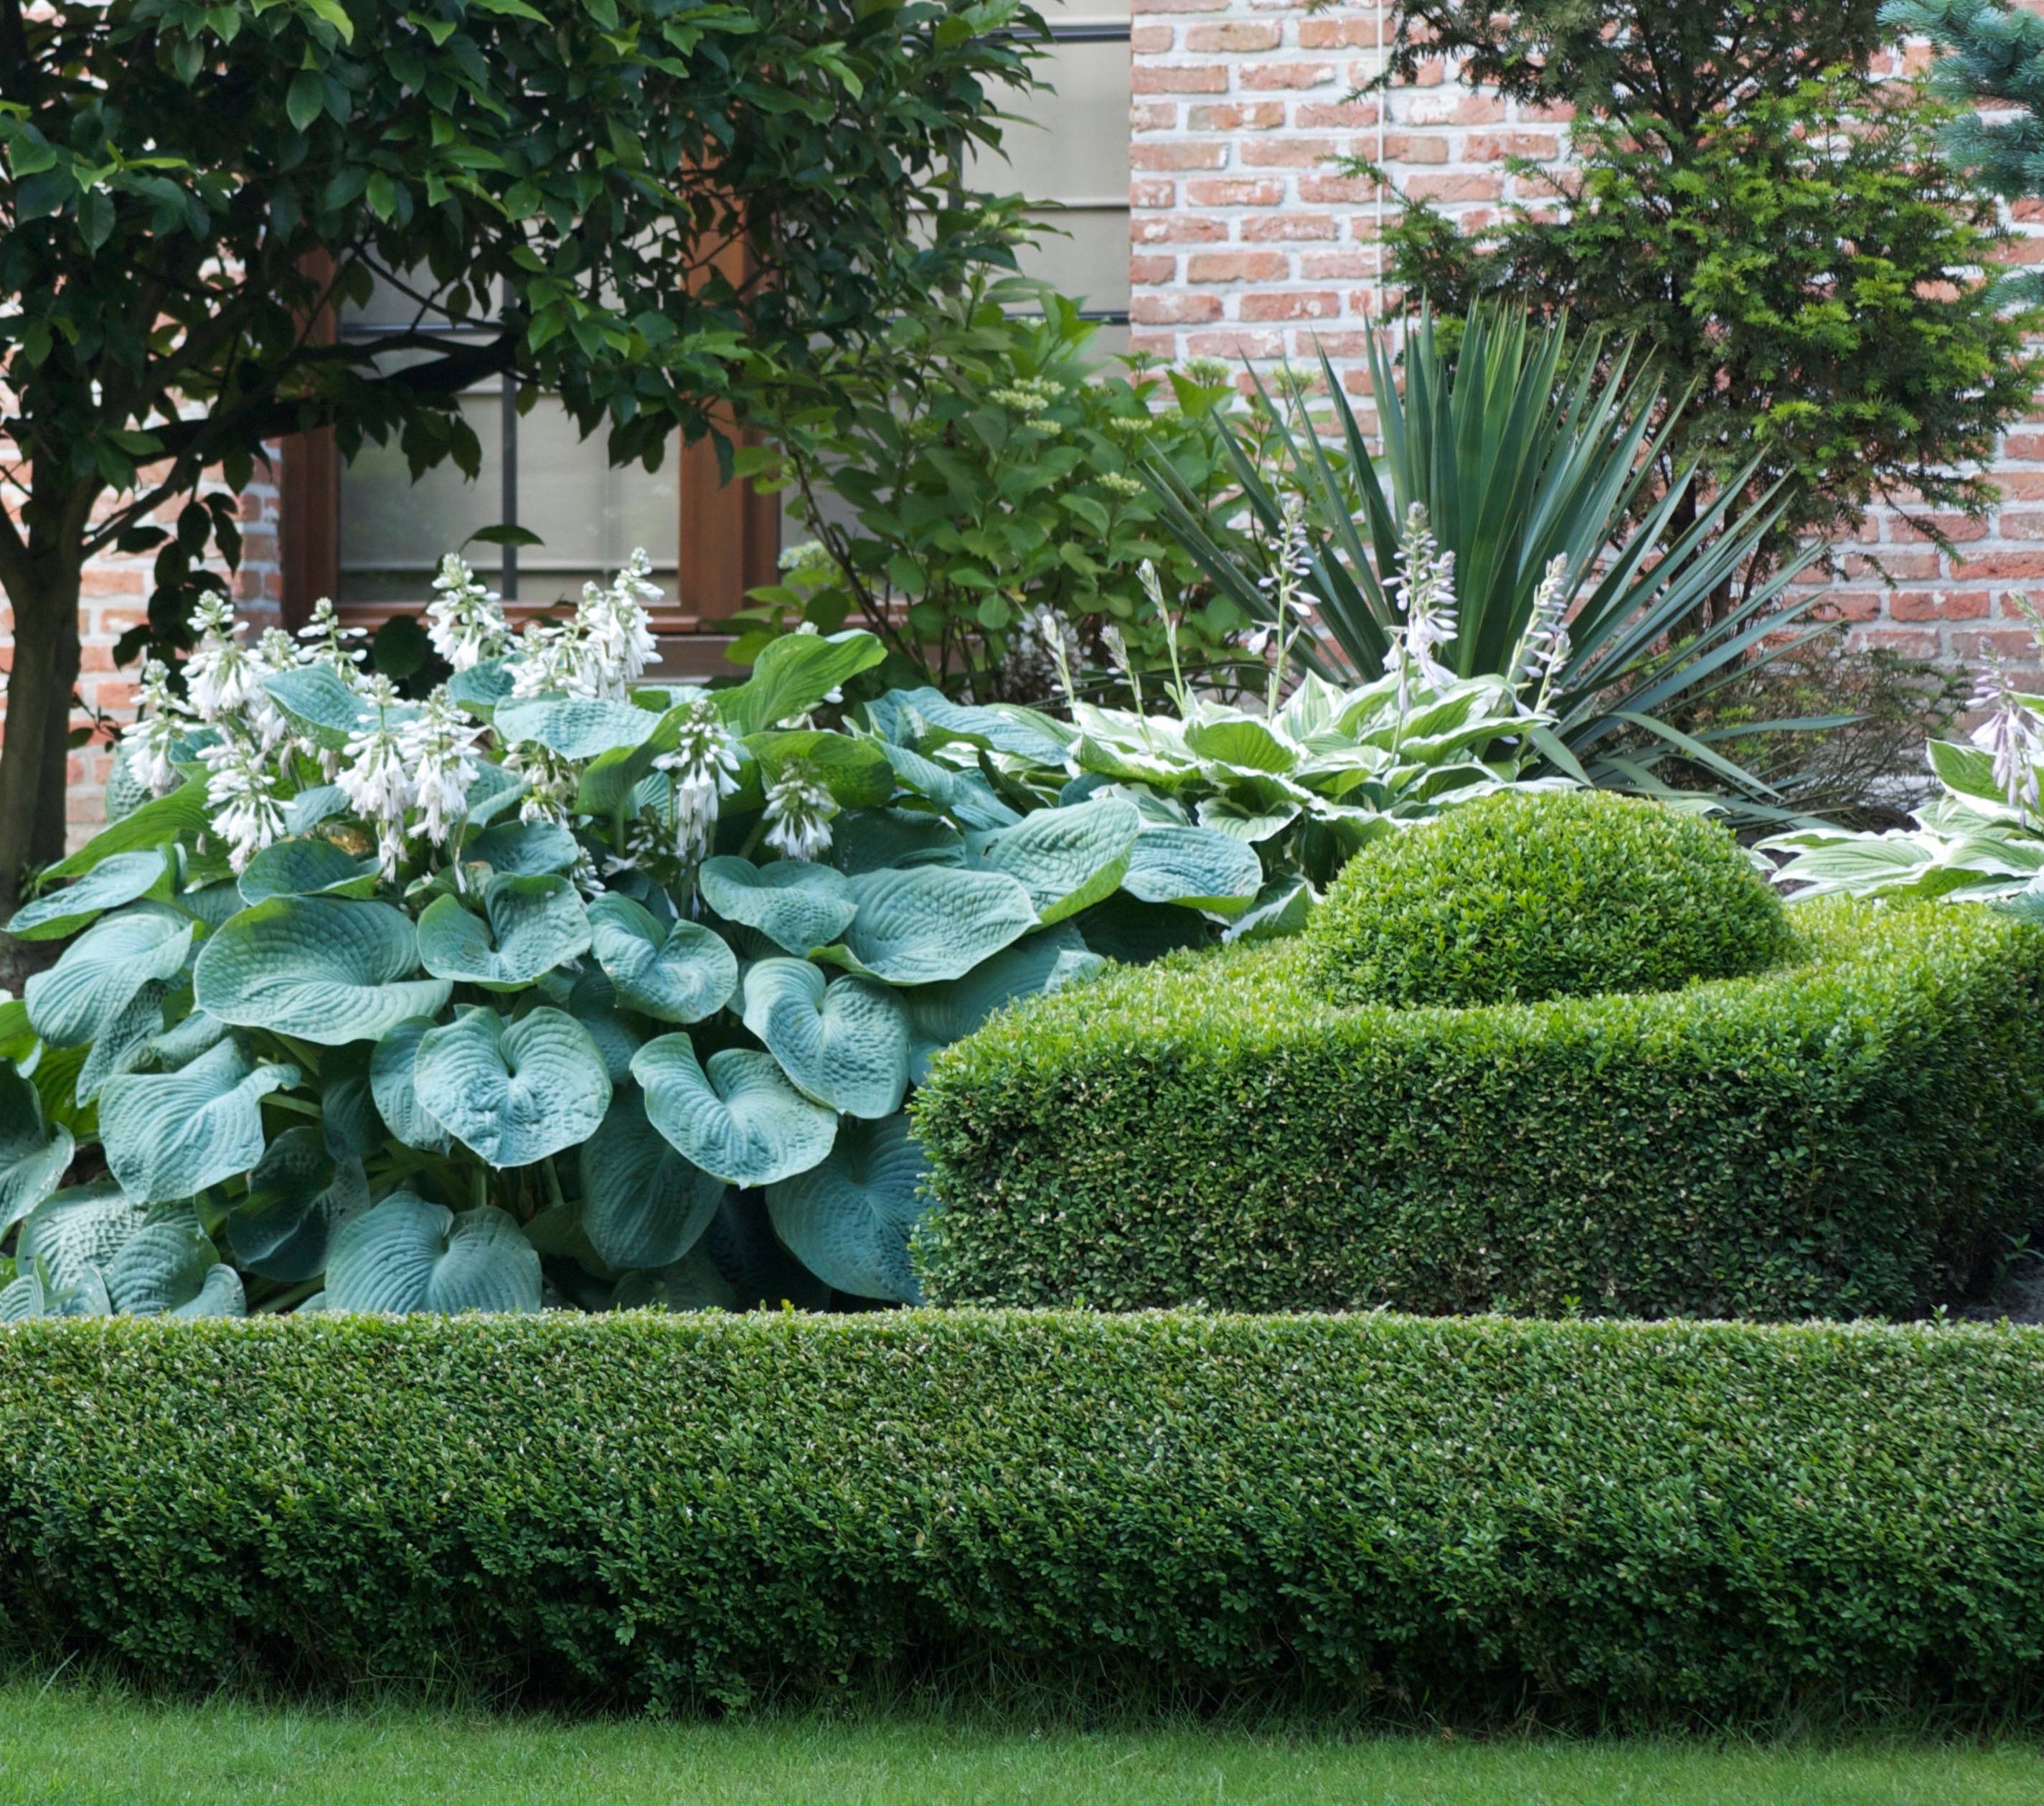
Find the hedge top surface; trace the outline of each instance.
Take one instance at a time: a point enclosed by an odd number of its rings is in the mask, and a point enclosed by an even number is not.
[[[1340,1001],[1469,1006],[1562,997],[1677,989],[1696,980],[1741,977],[1780,963],[1794,944],[1781,901],[1722,826],[1644,799],[1587,792],[1496,795],[1377,843],[1344,870],[1307,931],[1315,979],[1324,993]]]

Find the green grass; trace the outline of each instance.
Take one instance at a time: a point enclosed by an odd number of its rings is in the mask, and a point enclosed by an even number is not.
[[[2044,1753],[2029,1742],[1792,1741],[1772,1743],[1312,1735],[1181,1727],[1092,1731],[1002,1727],[950,1713],[771,1716],[716,1724],[516,1717],[382,1704],[346,1710],[218,1700],[182,1704],[145,1702],[106,1686],[19,1681],[0,1687],[0,1798],[9,1806],[230,1806],[306,1802],[312,1806],[647,1806],[793,1801],[829,1806],[971,1806],[975,1803],[1041,1802],[1051,1806],[1338,1802],[1350,1806],[2032,1806],[2044,1793]]]

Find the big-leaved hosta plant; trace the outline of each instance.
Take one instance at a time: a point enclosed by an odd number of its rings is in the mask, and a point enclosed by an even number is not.
[[[901,1106],[933,1054],[1011,999],[1221,932],[1281,933],[1301,921],[1315,882],[1372,835],[1513,781],[1533,720],[1495,681],[1433,682],[1416,665],[1351,692],[1313,679],[1258,709],[1185,698],[1180,718],[1084,709],[1070,725],[1022,709],[962,706],[933,690],[889,692],[832,728],[815,718],[884,652],[870,633],[794,634],[770,643],[745,682],[717,691],[650,686],[644,563],[586,594],[573,617],[509,632],[497,599],[450,559],[428,623],[453,680],[418,704],[361,672],[348,634],[324,609],[297,640],[274,630],[251,647],[223,608],[206,613],[182,701],[158,668],[115,764],[107,830],[57,868],[10,932],[69,943],[1,1016],[0,1234],[13,1239],[0,1313],[349,1309],[445,1312],[915,1298],[909,1250],[922,1164]]]

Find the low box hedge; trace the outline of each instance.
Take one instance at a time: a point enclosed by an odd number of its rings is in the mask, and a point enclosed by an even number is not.
[[[1009,1012],[937,1059],[915,1112],[937,1201],[916,1254],[932,1303],[1285,1309],[1355,1308],[1789,1318],[1905,1313],[1942,1286],[1965,1283],[2044,1216],[2044,931],[1981,909],[1823,905],[1799,909],[1806,949],[1790,966],[1679,991],[1468,1009],[1342,1008],[1320,1001],[1298,943],[1189,955],[1063,991]]]
[[[0,1619],[12,1640],[46,1660],[75,1650],[202,1688],[252,1671],[297,1684],[455,1672],[579,1699],[675,1707],[830,1686],[842,1677],[1034,1665],[1048,1675],[1133,1676],[1235,1695],[1685,1716],[1771,1713],[1802,1700],[2025,1702],[2044,1671],[2044,1334],[2006,1328],[1653,1325],[1479,1320],[913,1312],[859,1318],[675,1316],[40,1321],[0,1329]]]

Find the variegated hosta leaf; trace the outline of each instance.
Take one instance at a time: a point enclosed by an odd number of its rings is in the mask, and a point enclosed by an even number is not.
[[[99,1096],[99,1128],[110,1169],[130,1197],[142,1203],[188,1198],[230,1177],[248,1172],[262,1156],[264,1147],[260,1098],[298,1082],[298,1068],[289,1064],[256,1064],[232,1042],[221,1043],[176,1072],[156,1074],[125,1074],[109,1080]]]
[[[101,1275],[122,1246],[147,1220],[147,1209],[113,1181],[103,1178],[87,1185],[59,1191],[44,1201],[24,1220],[17,1243],[17,1262],[22,1272],[40,1266],[53,1286],[65,1290]]]
[[[906,1013],[897,995],[875,981],[847,976],[827,985],[824,973],[808,961],[770,958],[750,967],[744,980],[743,1019],[747,1027],[764,1043],[788,1077],[805,1095],[844,1114],[864,1118],[885,1117],[898,1109],[909,1079],[909,1032]]]
[[[1035,811],[1013,827],[970,836],[967,843],[975,859],[987,869],[1005,873],[1022,884],[1041,923],[1050,925],[1104,899],[1121,885],[1143,822],[1134,804],[1118,797],[1104,796],[1084,802]]]
[[[140,1316],[240,1317],[247,1313],[242,1280],[232,1268],[220,1262],[212,1242],[203,1234],[192,1211],[186,1207],[146,1222],[123,1243],[104,1270],[109,1300],[115,1312]]]
[[[601,1125],[578,1152],[582,1192],[581,1225],[596,1254],[609,1266],[620,1271],[670,1267],[693,1250],[714,1216],[726,1189],[724,1182],[699,1170],[651,1124],[640,1092],[634,1086],[617,1092]]]
[[[498,875],[484,887],[482,901],[486,923],[454,895],[442,895],[426,907],[417,929],[420,961],[435,978],[469,982],[494,990],[519,989],[590,950],[591,927],[576,888],[562,876]]]
[[[1300,762],[1299,749],[1281,738],[1266,723],[1244,717],[1202,720],[1186,726],[1183,741],[1187,750],[1201,759],[1220,766],[1228,773],[1238,771],[1281,773],[1291,771]]]
[[[313,835],[277,841],[258,851],[238,879],[238,893],[244,905],[254,905],[275,897],[329,895],[354,898],[367,898],[375,890],[381,870],[375,858],[355,858],[328,840]]]
[[[595,901],[588,909],[594,955],[622,1005],[663,1021],[687,1024],[701,1020],[722,1008],[736,988],[736,958],[720,936],[700,924],[681,920],[665,926],[646,909],[629,898],[613,893]]]
[[[156,847],[113,854],[77,881],[51,891],[20,909],[6,924],[6,932],[19,940],[36,940],[67,937],[107,909],[121,907],[144,897],[163,879],[168,866],[163,851]]]
[[[369,1205],[369,1187],[359,1159],[336,1159],[328,1152],[320,1130],[302,1124],[286,1130],[273,1141],[249,1176],[248,1197],[227,1214],[225,1228],[228,1243],[239,1266],[263,1278],[292,1282],[309,1279],[324,1271],[330,1236],[337,1224]]]
[[[486,1162],[498,1168],[529,1164],[585,1141],[599,1126],[611,1101],[611,1083],[601,1055],[586,1031],[562,1010],[540,1007],[509,1024],[490,1009],[471,1009],[451,1024],[429,1030],[419,1040],[413,1065],[413,1089],[419,1105]]]
[[[1302,876],[1294,872],[1271,881],[1264,886],[1249,909],[1231,923],[1224,937],[1228,941],[1276,939],[1303,930],[1317,901],[1312,886]]]
[[[792,1086],[770,1054],[731,1047],[712,1055],[705,1071],[687,1036],[671,1033],[647,1043],[633,1060],[632,1074],[643,1089],[647,1116],[657,1130],[696,1166],[732,1185],[752,1187],[791,1176],[816,1163],[828,1153],[838,1129],[836,1114],[805,1097]]]
[[[913,1303],[921,1296],[908,1255],[909,1238],[924,1207],[919,1190],[924,1172],[921,1154],[905,1116],[897,1114],[879,1121],[845,1123],[829,1155],[810,1170],[766,1187],[766,1197],[774,1229],[787,1247],[813,1273],[837,1289],[861,1297]]]
[[[1073,925],[1067,924],[1020,941],[985,961],[961,979],[916,988],[902,994],[910,1028],[909,1073],[915,1083],[924,1081],[931,1059],[937,1051],[975,1032],[997,1009],[1017,998],[1058,989],[1097,974],[1106,964],[1101,955],[1090,950]]]
[[[434,1014],[447,1003],[452,987],[447,979],[413,978],[418,966],[417,937],[410,918],[387,904],[308,897],[276,897],[240,913],[212,936],[202,950],[193,974],[197,1002],[215,1017],[238,1026],[263,1028],[326,1046],[375,1039],[408,1016]]]
[[[1197,805],[1199,824],[1252,845],[1268,840],[1292,825],[1302,813],[1300,803],[1284,800],[1266,806],[1255,802],[1246,803],[1227,796],[1203,798]]]
[[[889,717],[883,730],[889,737],[924,750],[956,741],[1012,755],[1040,765],[1057,767],[1064,761],[1066,742],[1058,736],[1060,725],[1032,711],[1020,709],[998,709],[957,703],[935,689],[928,686],[911,690],[892,690],[880,705],[868,705],[874,713]]]
[[[46,1124],[36,1090],[11,1062],[0,1062],[0,1239],[57,1189],[74,1154],[73,1136],[62,1124]]]
[[[698,882],[704,898],[724,920],[757,929],[787,951],[799,955],[838,939],[857,913],[848,881],[833,867],[804,862],[781,860],[757,869],[746,859],[726,855],[708,859],[699,867]]]
[[[898,985],[920,985],[959,978],[1039,924],[1027,890],[1004,873],[933,866],[870,873],[851,880],[857,912],[841,947],[818,955]]]
[[[540,1308],[543,1281],[539,1258],[509,1214],[485,1205],[459,1214],[402,1191],[348,1220],[335,1234],[327,1266],[324,1308],[334,1311],[440,1313],[535,1312]]]
[[[1141,835],[1133,849],[1122,889],[1146,904],[1177,904],[1225,914],[1240,913],[1254,899],[1263,882],[1262,864],[1254,848],[1231,836],[1205,827],[1156,829]]]
[[[116,1022],[145,985],[170,981],[182,970],[196,929],[194,921],[171,910],[144,904],[120,915],[103,917],[70,944],[53,968],[29,977],[23,989],[29,1020],[45,1042],[57,1047],[82,1046],[97,1039]]]

